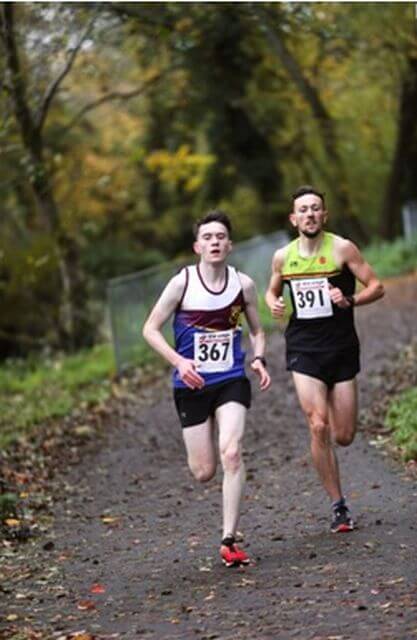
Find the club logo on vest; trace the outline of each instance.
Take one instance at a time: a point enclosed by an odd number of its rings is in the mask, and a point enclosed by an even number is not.
[[[239,305],[232,305],[230,314],[229,318],[229,322],[231,326],[235,326],[238,324],[241,311],[241,306]]]

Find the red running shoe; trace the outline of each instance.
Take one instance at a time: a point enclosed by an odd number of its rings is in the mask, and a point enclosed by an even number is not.
[[[228,535],[222,540],[220,552],[223,563],[228,568],[233,566],[246,565],[250,563],[250,560],[248,556],[243,550],[239,549],[235,543],[235,539],[233,535]]]

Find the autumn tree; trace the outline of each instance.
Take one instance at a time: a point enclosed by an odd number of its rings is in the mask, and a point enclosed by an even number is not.
[[[79,276],[76,247],[60,223],[60,214],[54,194],[52,173],[47,157],[47,145],[45,139],[45,125],[53,101],[65,77],[70,71],[76,56],[92,27],[93,22],[91,18],[77,42],[73,46],[55,77],[47,85],[40,81],[36,93],[28,78],[29,59],[22,60],[15,28],[16,6],[12,3],[2,3],[2,37],[5,65],[5,81],[4,88],[9,94],[13,108],[13,114],[19,129],[23,150],[27,181],[30,186],[43,228],[54,240],[54,253],[59,272],[61,299],[57,323],[60,344],[67,346],[76,346],[78,337],[82,336],[77,324],[80,319],[77,315],[77,300],[82,293],[82,283]]]

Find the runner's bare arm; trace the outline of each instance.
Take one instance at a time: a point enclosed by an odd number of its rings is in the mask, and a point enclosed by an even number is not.
[[[285,253],[285,247],[276,251],[273,257],[272,264],[272,272],[268,288],[265,295],[266,302],[271,311],[272,316],[275,318],[281,318],[285,311],[285,304],[282,295],[283,282],[282,273],[282,268],[284,263]]]
[[[162,327],[174,312],[183,294],[185,283],[185,274],[182,271],[170,280],[151,311],[143,327],[143,336],[153,349],[156,351],[173,366],[177,368],[181,379],[189,388],[201,388],[204,384],[204,380],[197,372],[193,361],[185,358],[179,354],[169,345],[161,331]]]
[[[366,261],[357,247],[353,242],[345,239],[340,239],[338,248],[341,261],[347,265],[357,279],[363,286],[361,290],[354,294],[353,299],[355,306],[365,305],[376,301],[384,296],[384,287],[376,275],[369,263]]]
[[[265,334],[261,325],[258,310],[258,298],[255,283],[246,274],[240,273],[239,275],[241,280],[245,304],[244,314],[248,323],[250,340],[253,354],[253,358],[259,357],[263,359],[265,351]],[[271,380],[268,371],[260,359],[254,359],[251,364],[252,370],[259,376],[260,386],[261,390],[265,390],[270,386]]]

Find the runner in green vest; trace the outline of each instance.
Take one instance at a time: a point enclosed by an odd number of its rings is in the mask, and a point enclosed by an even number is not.
[[[342,492],[337,459],[333,444],[349,446],[354,438],[357,424],[357,399],[356,376],[360,369],[359,354],[359,343],[354,324],[353,308],[373,302],[384,295],[383,286],[356,246],[349,240],[324,231],[327,215],[323,194],[310,186],[302,186],[293,194],[293,208],[289,217],[291,224],[298,230],[298,237],[286,246],[276,251],[273,258],[271,279],[266,295],[266,301],[274,318],[283,318],[287,305],[282,294],[287,287],[292,302],[292,310],[286,332],[287,369],[291,371],[299,401],[310,429],[312,458],[322,483],[332,501],[332,532],[350,531],[355,527]],[[364,286],[355,294],[356,279]]]

